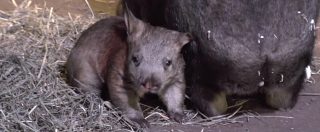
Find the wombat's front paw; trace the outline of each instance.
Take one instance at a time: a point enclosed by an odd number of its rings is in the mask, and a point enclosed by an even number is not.
[[[182,123],[183,115],[182,111],[181,113],[179,112],[174,112],[170,111],[172,112],[168,112],[169,118],[175,120],[177,122]]]
[[[139,126],[142,128],[149,128],[150,126],[149,122],[146,120],[142,118],[131,118],[133,119],[129,119],[134,122]]]

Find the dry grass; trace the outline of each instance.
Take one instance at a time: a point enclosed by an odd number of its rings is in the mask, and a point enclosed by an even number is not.
[[[30,1],[24,1],[21,5],[17,5],[16,9],[12,12],[0,12],[0,82],[0,131],[88,131],[92,130],[97,131],[104,131],[119,130],[125,128],[130,128],[130,125],[120,116],[116,110],[111,109],[98,97],[94,95],[80,94],[75,92],[65,83],[65,79],[63,71],[65,62],[68,54],[76,39],[80,33],[96,20],[91,18],[70,16],[69,18],[65,18],[58,16],[48,8],[36,8],[30,7]]]
[[[120,115],[117,110],[113,109],[112,105],[107,101],[103,101],[95,95],[85,94],[75,92],[71,87],[66,84],[65,80],[64,65],[69,52],[80,33],[97,20],[89,16],[73,16],[69,13],[69,18],[60,17],[54,13],[52,8],[46,8],[30,7],[30,0],[26,0],[20,5],[16,5],[16,9],[12,12],[5,12],[0,10],[0,96],[0,131],[137,131],[130,124],[132,123]],[[196,113],[189,110],[184,111],[186,116],[182,125],[201,125],[205,126],[221,124],[238,123],[245,118],[258,118],[263,116],[246,111],[241,111],[243,101],[239,105],[233,106],[237,108],[234,113],[204,119],[200,118],[201,113]],[[147,106],[144,106],[146,118],[151,124],[162,125],[168,125],[176,123],[169,120],[164,110]],[[234,116],[241,113],[245,113],[240,116]]]

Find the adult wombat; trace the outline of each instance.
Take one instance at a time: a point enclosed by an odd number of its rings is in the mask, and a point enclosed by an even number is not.
[[[192,33],[195,42],[187,46],[183,52],[186,63],[186,80],[187,84],[190,88],[191,99],[197,106],[200,110],[210,116],[219,114],[225,111],[227,107],[226,96],[234,94],[239,95],[248,95],[256,93],[262,93],[268,105],[277,109],[287,109],[293,107],[296,103],[299,92],[303,86],[306,66],[310,64],[315,37],[314,34],[314,29],[320,7],[319,0],[209,0],[152,0],[166,2],[162,6],[164,13],[154,17],[164,18],[165,22],[160,24],[170,29]],[[153,16],[144,14],[154,12],[147,9],[152,5],[147,5],[139,0],[126,0],[130,8],[138,8],[134,14],[141,14],[142,18],[149,22],[153,22],[153,18],[148,19],[142,16]]]
[[[139,98],[146,93],[151,93],[158,94],[166,106],[169,116],[175,120],[181,122],[183,114],[183,105],[185,86],[184,76],[183,72],[184,68],[184,61],[180,49],[191,40],[188,34],[187,34],[159,27],[155,27],[143,22],[132,15],[130,11],[126,11],[124,20],[118,17],[111,17],[99,21],[83,32],[72,51],[68,59],[67,64],[68,79],[71,85],[77,87],[81,88],[87,91],[93,91],[97,93],[108,93],[113,104],[121,109],[128,118],[137,123],[142,127],[149,127],[148,122],[144,119],[143,114],[139,105]]]

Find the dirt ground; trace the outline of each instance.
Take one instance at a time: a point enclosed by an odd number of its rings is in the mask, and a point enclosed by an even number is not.
[[[153,125],[150,129],[150,131],[157,132],[164,132],[168,131],[173,132],[182,132],[180,131],[189,132],[235,132],[233,131],[242,132],[257,132],[255,131],[268,132],[284,131],[293,132],[319,132],[320,130],[320,75],[315,73],[312,77],[312,82],[305,83],[305,88],[302,92],[297,104],[292,110],[286,111],[273,111],[263,106],[257,105],[248,109],[250,111],[260,113],[241,119],[242,122],[228,124],[222,125],[215,125],[208,127],[198,126],[196,125],[192,126],[184,124],[178,124],[167,126]],[[46,1],[47,7],[54,6],[54,11],[66,17],[68,12],[73,14],[84,15],[92,15],[87,5],[84,0],[62,0],[54,1],[54,0],[34,0],[33,5],[37,4],[40,8],[44,3]],[[89,1],[92,5],[93,9],[97,13],[101,13],[103,12],[111,15],[115,14],[115,9],[117,5],[118,0],[111,0],[105,1],[103,0]],[[8,11],[14,8],[14,7],[9,0],[0,0],[0,10]],[[320,37],[319,42],[316,44],[314,56],[320,58]],[[313,66],[313,69],[319,69],[320,64],[316,65],[318,66]],[[318,37],[320,34],[320,30],[318,30]],[[22,0],[17,0],[15,1],[19,2]],[[313,72],[318,72],[314,70]]]

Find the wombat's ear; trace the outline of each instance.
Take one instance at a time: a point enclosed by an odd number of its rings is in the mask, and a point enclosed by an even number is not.
[[[181,47],[182,47],[192,41],[193,39],[192,35],[189,33],[183,33],[179,38],[179,43]]]
[[[127,33],[128,35],[132,35],[135,34],[135,36],[140,36],[144,30],[145,29],[145,25],[144,22],[135,17],[128,7],[127,4],[125,4],[124,9],[124,16],[125,24],[127,28]]]

